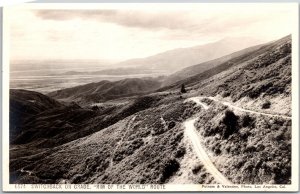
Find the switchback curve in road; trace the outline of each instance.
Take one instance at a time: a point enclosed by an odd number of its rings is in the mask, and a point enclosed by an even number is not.
[[[213,176],[215,181],[221,184],[224,184],[226,185],[233,184],[218,170],[210,159],[204,148],[202,146],[198,135],[196,131],[196,129],[194,125],[197,119],[198,118],[194,118],[188,120],[183,123],[185,128],[185,133],[190,140],[194,149],[195,152],[207,171]],[[193,97],[186,100],[195,102],[198,106],[202,106],[206,111],[210,107],[200,101],[201,97]]]

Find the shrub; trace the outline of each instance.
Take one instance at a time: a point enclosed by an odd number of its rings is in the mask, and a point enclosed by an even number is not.
[[[246,115],[242,117],[242,127],[252,127],[253,128],[255,123],[255,119],[249,116],[250,115]]]
[[[162,169],[162,175],[160,179],[160,182],[163,183],[168,179],[174,174],[177,172],[180,167],[180,166],[179,162],[175,159],[171,159],[167,161],[163,164]]]
[[[192,172],[194,174],[198,174],[202,168],[204,166],[200,165],[197,165],[193,167]]]
[[[152,136],[159,135],[165,132],[164,126],[160,120],[157,120],[153,125],[153,127],[151,131],[151,134],[154,135]]]
[[[174,121],[170,121],[168,124],[168,129],[172,129],[176,124]]]
[[[267,100],[262,104],[262,109],[269,109],[271,105],[271,102]]]
[[[222,92],[221,96],[224,98],[228,97],[229,95],[230,97],[230,92],[229,91],[225,91],[223,92]]]
[[[221,153],[220,147],[221,148],[220,142],[217,142],[213,145],[212,150],[216,155],[220,155]]]
[[[241,139],[242,140],[247,141],[248,137],[252,134],[251,133],[249,128],[241,128],[239,131],[239,136]]]
[[[181,86],[181,93],[186,93],[187,92],[183,83]]]
[[[179,147],[177,151],[175,152],[175,156],[176,158],[180,158],[184,156],[186,152],[186,151],[185,147]]]
[[[222,138],[225,139],[223,138],[227,139],[227,138],[238,130],[238,121],[239,117],[235,115],[233,111],[227,109],[225,112],[225,115],[222,121],[222,123],[226,126],[224,130],[223,129]]]
[[[253,146],[248,146],[250,147],[245,147],[247,148],[243,151],[246,153],[252,153],[257,151],[255,147]]]
[[[93,112],[94,111],[98,111],[99,109],[99,107],[95,105],[93,106],[92,107]]]
[[[178,132],[175,136],[175,133],[169,140],[170,144],[173,145],[178,145],[182,139],[184,135],[183,132]]]

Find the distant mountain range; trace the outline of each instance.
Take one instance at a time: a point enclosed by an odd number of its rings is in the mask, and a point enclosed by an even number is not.
[[[165,70],[171,73],[175,72],[186,67],[197,64],[220,57],[242,49],[251,46],[258,44],[260,41],[256,40],[252,38],[226,38],[219,41],[203,45],[192,47],[186,48],[182,48],[171,50],[151,56],[144,58],[138,59],[134,59],[115,64],[116,66],[125,67],[141,67],[147,69],[154,69]]]
[[[82,72],[78,71],[66,72],[65,74],[69,75],[84,74],[97,74],[101,75],[104,74],[108,75],[135,74],[159,73],[164,74],[170,74],[192,65],[199,64],[203,62],[218,58],[222,56],[226,55],[245,48],[262,43],[262,42],[256,39],[251,38],[247,37],[240,37],[238,38],[225,38],[219,41],[198,46],[191,47],[185,48],[180,48],[168,51],[144,58],[140,58],[128,60],[123,62],[117,63],[113,65],[116,68],[109,69],[93,72]]]

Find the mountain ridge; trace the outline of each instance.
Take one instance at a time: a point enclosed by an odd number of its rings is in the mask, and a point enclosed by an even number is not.
[[[257,54],[262,53],[266,50],[271,48],[287,40],[291,39],[291,34],[275,41],[272,41],[268,43],[247,48],[219,58],[209,61],[196,65],[191,66],[186,68],[167,77],[162,84],[162,88],[157,91],[161,91],[167,88],[181,84],[191,82],[195,78],[203,76],[203,80],[207,77],[211,76],[212,73],[215,74],[227,69],[236,64],[239,64],[240,60],[247,61],[250,54]],[[204,64],[207,70],[203,71],[203,68]],[[226,68],[218,70],[219,67]]]
[[[148,69],[155,69],[166,70],[170,72],[174,72],[185,67],[189,66],[220,57],[238,50],[254,45],[260,41],[254,39],[248,38],[226,38],[219,41],[214,42],[202,45],[184,48],[173,49],[144,58],[132,59],[115,64],[116,66],[127,67],[133,67],[131,66],[142,67]]]
[[[74,101],[80,104],[101,102],[122,97],[136,95],[152,91],[160,87],[161,83],[158,79],[148,78],[129,78],[116,81],[109,81],[105,80],[95,83],[86,84],[65,89],[58,90],[47,94],[49,96],[59,100],[68,101]]]

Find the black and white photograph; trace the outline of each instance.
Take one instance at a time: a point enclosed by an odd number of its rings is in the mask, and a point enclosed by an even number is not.
[[[5,121],[3,132],[4,161],[3,174],[4,187],[11,191],[74,191],[172,191],[291,191],[298,190],[298,108],[296,92],[298,76],[298,61],[294,58],[298,54],[298,3],[229,3],[157,4],[153,3],[117,4],[59,4],[45,5],[34,3],[4,8],[4,62],[7,81]]]

